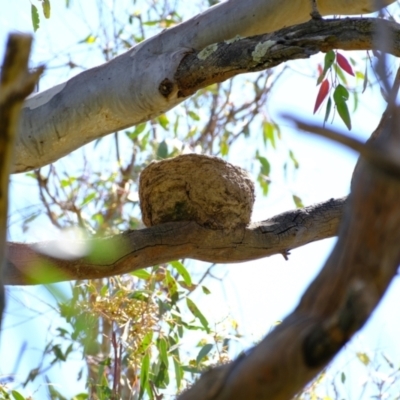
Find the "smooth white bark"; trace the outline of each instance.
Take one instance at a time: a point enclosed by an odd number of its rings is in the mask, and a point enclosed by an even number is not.
[[[310,18],[311,0],[229,0],[211,8],[189,20],[163,32],[145,41],[107,63],[79,74],[65,83],[33,96],[26,101],[21,117],[19,136],[17,140],[13,172],[22,172],[48,164],[95,139],[150,119],[174,107],[185,99],[177,97],[176,86],[167,98],[160,94],[159,85],[165,79],[173,82],[176,69],[185,53],[191,49],[201,49],[210,44],[222,41],[236,36],[250,36],[268,32],[306,21]],[[371,0],[319,0],[318,5],[322,15],[338,15],[359,14],[372,11],[376,8]],[[381,3],[390,4],[394,0],[386,0]]]

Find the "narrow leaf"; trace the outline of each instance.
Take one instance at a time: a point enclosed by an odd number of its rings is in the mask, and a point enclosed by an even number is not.
[[[340,68],[338,64],[334,64],[334,66],[333,67],[336,74],[339,79],[343,84],[347,85],[347,80],[344,71]]]
[[[264,144],[265,146],[268,140],[270,141],[273,148],[276,149],[275,137],[274,135],[275,125],[270,122],[266,121],[263,125],[263,134]]]
[[[203,293],[207,295],[211,293],[211,292],[207,287],[203,286],[201,286],[202,288]]]
[[[327,121],[329,117],[331,111],[332,105],[332,101],[330,97],[329,98],[327,103],[326,110],[324,120],[324,126]]]
[[[182,263],[178,261],[174,261],[170,262],[171,266],[181,275],[186,285],[190,286],[192,285],[192,282],[191,277],[189,273]]]
[[[50,10],[51,12],[50,1],[48,0],[43,0],[42,3],[43,13],[46,19],[49,19],[50,17]]]
[[[151,274],[145,270],[143,268],[142,270],[138,270],[131,273],[131,275],[135,276],[140,279],[147,280],[149,280],[151,276]]]
[[[201,120],[200,119],[199,115],[192,111],[189,111],[188,114],[193,120],[197,121]]]
[[[323,80],[328,70],[329,70],[333,63],[335,59],[335,54],[332,50],[327,53],[326,54],[324,60],[324,67],[322,71],[320,73],[320,66],[318,69],[320,74],[317,80],[317,87]]]
[[[178,290],[178,286],[176,281],[169,271],[167,270],[166,272],[164,281],[168,289],[169,294],[171,298],[176,294]]]
[[[257,158],[260,162],[261,166],[261,171],[260,171],[263,175],[268,176],[269,176],[270,172],[270,164],[266,158],[262,156],[257,156]]]
[[[147,353],[142,360],[142,362],[140,370],[140,391],[139,396],[140,400],[142,398],[147,385],[148,385],[148,379],[150,363],[150,358],[148,353]]]
[[[364,93],[367,87],[368,83],[368,69],[366,65],[365,73],[364,75],[363,88],[362,93]]]
[[[319,90],[315,104],[313,113],[315,114],[326,97],[328,95],[329,91],[329,86],[330,88],[329,82],[326,78],[322,83]]]
[[[31,7],[31,15],[32,23],[34,31],[35,33],[39,27],[40,21],[39,14],[37,8],[37,7],[32,4]]]
[[[196,359],[197,364],[199,364],[200,363],[202,359],[204,359],[211,350],[213,348],[213,344],[206,344],[206,345],[202,347],[202,348],[199,352]]]
[[[353,76],[355,76],[351,65],[348,61],[343,55],[338,52],[336,55],[336,59],[338,64],[344,71]]]
[[[19,391],[13,390],[11,391],[13,392],[11,392],[15,400],[25,400],[25,397],[18,392]]]
[[[345,87],[339,84],[336,88],[333,95],[333,98],[339,115],[349,130],[351,130],[351,120],[350,116],[346,102],[347,101],[349,97],[349,93]]]
[[[158,348],[161,361],[163,362],[166,367],[168,367],[169,363],[168,361],[167,346],[167,342],[165,338],[161,337],[158,342],[157,348],[158,346]]]
[[[176,381],[177,389],[179,390],[181,385],[182,377],[183,379],[184,372],[181,365],[179,357],[175,357],[175,355],[173,358],[174,366]]]
[[[333,50],[331,50],[327,52],[324,59],[324,72],[325,74],[332,65],[335,59],[335,54]]]
[[[351,120],[347,105],[345,102],[341,102],[336,104],[337,110],[339,115],[349,130],[351,130]]]
[[[296,195],[293,195],[293,200],[297,208],[303,208],[304,206],[300,197]]]
[[[293,163],[295,168],[298,169],[299,167],[299,163],[294,154],[292,150],[289,150],[289,156]]]
[[[339,84],[336,88],[334,92],[333,97],[336,105],[338,102],[347,101],[349,97],[349,93],[348,91],[343,85]]]
[[[190,298],[186,298],[187,305],[191,313],[197,318],[198,318],[201,323],[208,333],[209,330],[208,321],[200,311],[196,305]]]

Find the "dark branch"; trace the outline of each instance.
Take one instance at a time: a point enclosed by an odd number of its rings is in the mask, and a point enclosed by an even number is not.
[[[385,44],[384,49],[396,56],[400,56],[400,25],[394,22],[370,18],[347,18],[345,19],[319,20],[314,19],[306,23],[282,29],[273,33],[246,38],[241,38],[212,45],[205,50],[193,52],[185,56],[178,68],[175,77],[178,84],[180,96],[187,96],[204,87],[217,82],[221,82],[240,74],[268,69],[291,60],[308,58],[320,52],[326,52],[333,49],[354,50],[370,50],[380,48],[374,38],[379,29],[383,27],[393,42]]]
[[[218,263],[229,263],[242,262],[278,254],[286,254],[290,250],[312,242],[336,235],[345,199],[329,199],[329,201],[300,209],[286,212],[264,221],[252,224],[245,228],[240,228],[230,231],[208,229],[193,222],[172,222],[144,229],[126,232],[109,238],[88,240],[86,244],[91,250],[87,256],[73,260],[65,260],[44,255],[61,246],[66,249],[75,247],[77,243],[71,242],[67,243],[47,242],[32,244],[8,243],[8,261],[5,272],[5,283],[11,285],[23,285],[45,283],[77,279],[93,279],[121,274],[182,258],[189,258]]]
[[[9,176],[12,165],[14,149],[14,144],[18,126],[19,116],[23,101],[33,90],[36,82],[41,72],[41,69],[32,74],[27,71],[32,39],[30,36],[18,34],[11,34],[8,39],[5,56],[1,70],[0,83],[0,329],[5,300],[3,284],[3,276],[4,262],[6,255],[6,250],[5,246],[6,242],[7,223],[8,201],[8,190]]]

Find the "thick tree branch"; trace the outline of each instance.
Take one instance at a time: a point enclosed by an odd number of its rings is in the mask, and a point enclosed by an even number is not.
[[[320,52],[326,52],[333,49],[354,50],[370,50],[378,47],[375,38],[378,31],[382,28],[390,32],[393,42],[385,45],[385,50],[396,56],[400,56],[400,25],[390,21],[368,18],[348,19],[312,20],[303,24],[285,28],[273,33],[246,38],[237,37],[236,39],[212,45],[204,50],[191,53],[186,55],[178,67],[175,77],[179,89],[178,96],[187,96],[204,87],[216,82],[220,82],[240,74],[268,69],[291,60],[308,58]]]
[[[297,27],[284,29],[271,35],[223,42],[236,37],[259,34],[308,20],[311,9],[309,0],[296,1],[230,0],[215,7],[134,47],[126,53],[105,64],[84,72],[72,78],[67,82],[35,95],[26,101],[21,120],[16,156],[13,172],[21,172],[37,168],[52,162],[95,139],[153,118],[178,105],[186,96],[207,85],[227,79],[239,74],[269,68],[289,60],[309,57],[317,52],[337,48],[352,50],[364,50],[376,48],[373,38],[377,23],[385,24],[394,34],[393,54],[399,54],[400,26],[392,22],[367,19],[350,19],[327,21],[313,21]],[[364,12],[366,1],[319,1],[319,9],[324,13],[329,9],[336,14]],[[325,9],[324,4],[334,6]]]
[[[9,175],[11,170],[13,158],[15,137],[18,129],[18,123],[20,111],[24,100],[33,90],[41,72],[41,69],[31,74],[27,70],[32,38],[26,35],[14,34],[9,36],[3,63],[1,70],[0,83],[0,329],[4,304],[3,272],[6,253],[7,220],[8,204],[8,193]]]
[[[279,400],[290,399],[319,372],[365,323],[384,294],[392,279],[397,273],[400,260],[400,209],[398,200],[400,195],[400,178],[382,162],[380,157],[372,156],[368,160],[361,158],[353,177],[352,190],[345,208],[336,246],[321,272],[306,291],[296,309],[257,346],[247,355],[241,357],[231,364],[209,371],[189,390],[181,396],[180,400],[223,400],[244,398],[248,400]],[[373,142],[379,155],[384,148],[388,154],[400,156],[400,133],[398,129],[400,121],[400,110],[390,106],[374,134]]]
[[[140,230],[130,231],[108,238],[91,240],[86,243],[91,249],[90,254],[83,258],[72,260],[64,260],[46,256],[50,252],[54,253],[55,248],[60,247],[60,243],[49,242],[32,244],[8,243],[8,260],[4,277],[6,285],[23,285],[53,282],[76,279],[94,279],[126,273],[150,266],[168,262],[180,258],[189,258],[218,263],[232,263],[252,260],[281,253],[285,258],[290,250],[314,241],[334,236],[336,235],[345,199],[334,200],[301,209],[286,212],[264,221],[252,224],[246,228],[240,228],[230,231],[207,229],[193,222],[172,222]],[[61,243],[65,249],[76,247],[76,242]]]

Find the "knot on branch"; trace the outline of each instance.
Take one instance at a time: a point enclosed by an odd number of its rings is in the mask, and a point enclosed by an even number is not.
[[[254,185],[246,171],[215,157],[195,154],[189,154],[152,163],[144,169],[140,176],[139,191],[140,204],[144,225],[150,226],[173,221],[194,221],[203,226],[214,229],[232,229],[240,225],[244,226],[249,223],[254,202]]]

